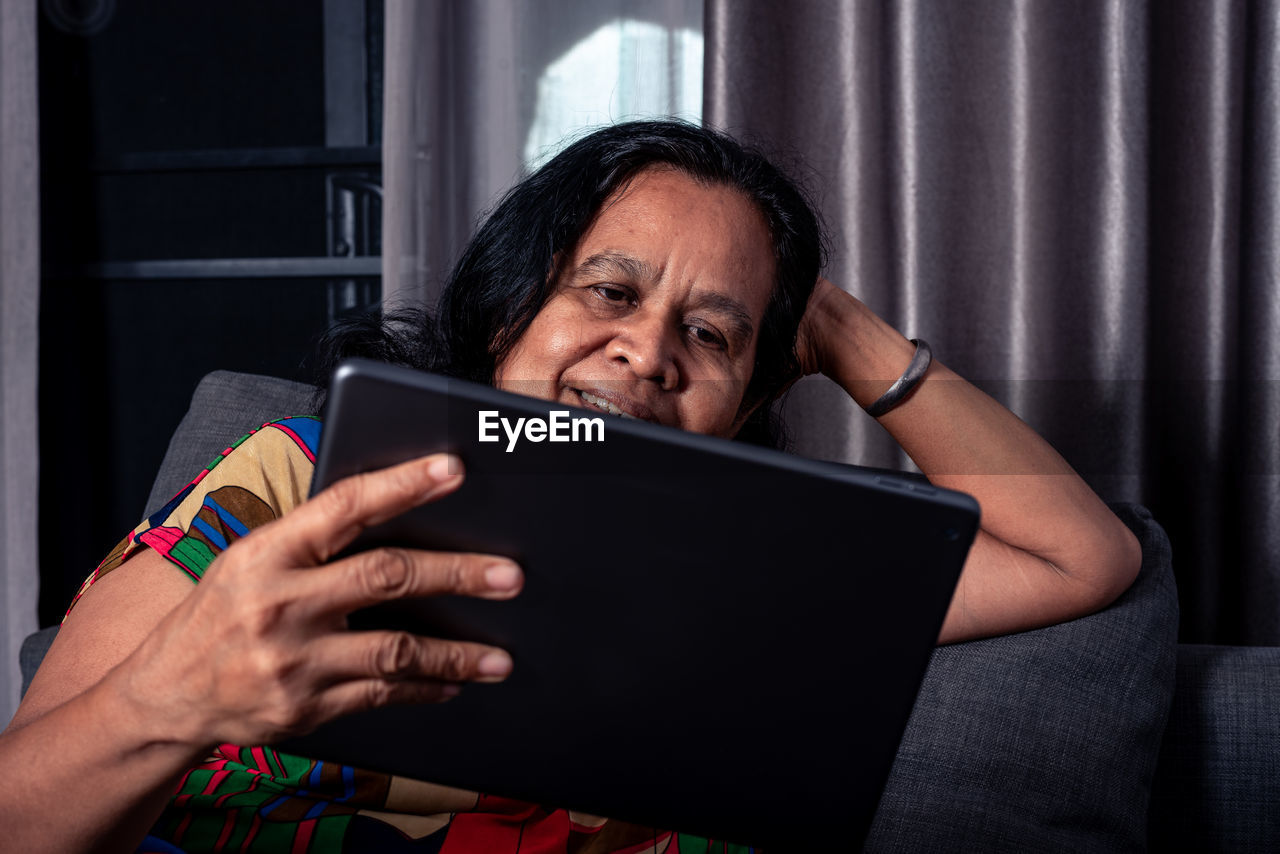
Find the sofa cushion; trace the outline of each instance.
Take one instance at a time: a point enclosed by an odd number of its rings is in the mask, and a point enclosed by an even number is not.
[[[1142,542],[1143,566],[1136,583],[1109,608],[1085,618],[1034,631],[938,648],[934,653],[866,844],[868,851],[936,852],[947,851],[1099,851],[1144,850],[1151,781],[1173,694],[1178,610],[1167,536],[1145,508],[1125,504],[1114,508]]]
[[[1150,842],[1152,851],[1280,851],[1280,647],[1249,647],[1181,645],[1178,652],[1177,675],[1178,686],[1158,763],[1150,810]]]

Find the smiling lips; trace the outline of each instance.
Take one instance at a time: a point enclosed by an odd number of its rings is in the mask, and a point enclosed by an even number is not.
[[[576,389],[572,389],[588,407],[596,409],[624,418],[638,420],[657,421],[656,417],[645,408],[630,401],[620,401],[632,412],[627,411],[615,403],[599,395]]]

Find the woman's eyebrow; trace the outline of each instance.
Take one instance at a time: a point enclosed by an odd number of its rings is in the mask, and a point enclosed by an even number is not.
[[[603,252],[592,255],[579,265],[576,271],[576,275],[610,275],[619,274],[633,281],[655,281],[660,277],[658,271],[642,260],[621,252]]]
[[[695,291],[691,300],[693,307],[710,311],[722,317],[728,328],[725,333],[744,342],[750,341],[754,333],[754,325],[744,303],[729,295],[711,291]]]

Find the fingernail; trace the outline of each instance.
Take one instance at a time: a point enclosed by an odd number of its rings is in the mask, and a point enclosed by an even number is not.
[[[508,563],[498,563],[490,566],[484,572],[485,583],[491,590],[500,591],[509,591],[516,588],[521,578],[521,572],[515,565]]]
[[[493,677],[505,677],[511,672],[513,663],[510,657],[505,651],[496,650],[486,654],[477,662],[476,669],[478,675]]]
[[[436,481],[441,481],[449,478],[461,472],[462,468],[460,459],[453,455],[447,454],[436,457],[428,466],[427,473]]]

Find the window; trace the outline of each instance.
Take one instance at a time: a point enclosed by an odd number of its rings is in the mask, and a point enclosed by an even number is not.
[[[545,66],[537,80],[533,119],[524,144],[523,159],[526,169],[534,169],[555,154],[565,139],[576,138],[588,129],[620,121],[659,116],[674,116],[695,122],[701,120],[703,62],[702,5],[685,3],[661,5],[661,18],[621,16],[598,27]],[[623,3],[618,5],[625,11],[656,4]]]

